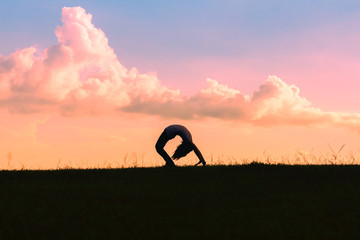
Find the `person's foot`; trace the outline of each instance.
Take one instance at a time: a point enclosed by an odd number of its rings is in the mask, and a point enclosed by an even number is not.
[[[163,166],[166,167],[174,167],[177,166],[173,163],[167,163]]]

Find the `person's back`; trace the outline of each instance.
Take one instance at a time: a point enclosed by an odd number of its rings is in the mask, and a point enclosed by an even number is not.
[[[179,135],[182,139],[184,141],[192,142],[192,138],[191,134],[187,128],[181,125],[171,125],[167,127],[166,127],[164,131],[165,131],[169,139],[169,140],[175,138],[175,136]]]

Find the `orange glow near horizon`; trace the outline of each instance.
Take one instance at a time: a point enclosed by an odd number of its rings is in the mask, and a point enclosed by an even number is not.
[[[40,115],[28,117],[1,112],[1,125],[6,127],[0,128],[0,135],[3,140],[0,147],[1,159],[0,169],[51,169],[71,167],[76,168],[111,167],[131,167],[162,166],[163,162],[160,156],[155,152],[154,145],[165,126],[175,123],[185,124],[192,133],[194,141],[199,147],[208,163],[213,164],[224,164],[247,163],[253,161],[261,161],[266,162],[268,158],[274,163],[278,162],[289,164],[306,164],[307,160],[311,164],[326,163],[322,158],[326,156],[331,160],[331,151],[328,144],[336,151],[345,143],[345,146],[340,155],[348,161],[352,151],[356,161],[359,161],[359,154],[357,146],[358,135],[339,128],[316,128],[285,126],[281,126],[269,128],[252,126],[248,124],[227,122],[213,119],[192,121],[165,120],[157,117],[141,116],[130,116],[126,119],[117,116],[79,117],[74,118],[61,116],[49,117]],[[175,163],[178,165],[190,165],[197,162],[195,155],[192,153]],[[178,137],[167,144],[166,149],[170,155],[180,141]],[[310,155],[305,162],[298,153]],[[314,157],[322,160],[318,162],[314,161]]]

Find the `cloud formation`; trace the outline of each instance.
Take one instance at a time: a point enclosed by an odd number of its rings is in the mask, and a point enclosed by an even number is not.
[[[8,56],[0,56],[0,108],[6,108],[12,112],[18,112],[26,114],[37,112],[59,112],[64,115],[95,114],[118,112],[132,112],[156,115],[168,118],[191,119],[199,119],[208,117],[250,122],[254,124],[266,126],[279,124],[304,125],[325,125],[329,124],[347,127],[360,132],[360,114],[352,113],[325,112],[312,106],[311,102],[299,95],[299,88],[293,85],[289,85],[276,76],[271,76],[251,95],[246,95],[237,90],[222,84],[213,79],[207,79],[207,87],[191,97],[182,97],[179,90],[170,89],[162,85],[156,75],[151,73],[141,74],[134,68],[127,70],[119,61],[113,50],[108,44],[108,40],[103,31],[92,24],[92,16],[80,7],[65,8],[62,11],[62,25],[57,27],[55,31],[58,43],[46,49],[40,57],[36,57],[37,49],[32,47],[16,51]]]
[[[58,26],[55,31],[58,43],[46,49],[40,57],[35,57],[36,49],[32,47],[16,51],[7,57],[0,56],[0,106],[5,107],[14,112],[29,113],[41,111],[54,111],[59,110],[62,114],[69,115],[80,113],[92,113],[105,112],[120,106],[128,105],[137,100],[142,101],[150,100],[159,102],[165,101],[169,98],[174,99],[179,95],[179,91],[171,90],[161,85],[155,75],[149,74],[141,74],[134,68],[129,70],[120,64],[113,50],[108,44],[108,40],[103,32],[99,29],[95,28],[91,21],[92,16],[79,6],[72,8],[62,8],[62,26]]]

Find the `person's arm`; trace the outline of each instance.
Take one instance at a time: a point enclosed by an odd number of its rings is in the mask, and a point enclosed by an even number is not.
[[[193,144],[194,151],[198,158],[199,158],[199,162],[194,166],[196,166],[201,163],[202,163],[204,167],[206,164],[206,163],[200,151],[194,143]]]

